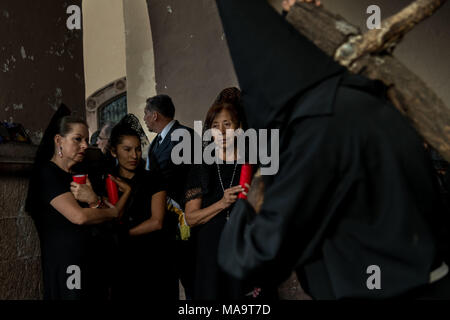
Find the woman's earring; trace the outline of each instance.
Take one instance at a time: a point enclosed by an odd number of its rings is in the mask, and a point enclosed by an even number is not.
[[[60,145],[59,149],[58,154],[60,157],[61,159],[63,156],[62,152],[62,148]]]

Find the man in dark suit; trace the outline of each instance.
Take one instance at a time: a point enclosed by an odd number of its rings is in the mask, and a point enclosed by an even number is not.
[[[157,134],[150,146],[147,161],[147,169],[149,170],[154,167],[158,167],[168,184],[168,195],[180,205],[184,202],[184,184],[179,182],[184,180],[190,167],[187,164],[175,165],[171,158],[172,149],[180,141],[172,141],[171,134],[178,129],[185,129],[192,135],[194,130],[182,125],[176,120],[174,120],[175,110],[174,104],[169,96],[165,95],[158,95],[148,99],[147,102],[144,119],[149,130]],[[156,163],[150,163],[153,157]]]
[[[175,110],[174,104],[169,96],[165,95],[158,95],[147,99],[144,120],[149,130],[157,134],[150,146],[147,161],[147,170],[155,170],[159,171],[167,185],[167,193],[173,206],[183,210],[184,198],[184,186],[186,181],[190,166],[189,164],[174,164],[171,157],[172,150],[180,141],[172,141],[171,136],[174,131],[178,129],[183,129],[188,131],[191,137],[193,137],[193,130],[180,124],[177,120],[174,120]],[[187,300],[191,297],[194,271],[193,244],[193,240],[177,240],[175,247],[175,251],[177,274],[185,290]],[[168,222],[176,227],[178,224],[178,217],[169,214],[166,218]]]

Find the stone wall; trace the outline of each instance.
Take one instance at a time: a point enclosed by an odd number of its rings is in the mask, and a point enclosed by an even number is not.
[[[48,0],[31,1],[27,0],[1,0],[0,12],[0,121],[6,120],[21,123],[29,133],[34,143],[38,143],[53,114],[61,103],[66,103],[78,117],[85,117],[85,95],[82,30],[68,30],[66,23],[69,16],[66,11],[69,5],[78,5],[81,9],[81,0],[62,1]],[[14,145],[0,144],[0,299],[42,299],[42,287],[39,243],[32,220],[24,211],[24,200],[26,196],[29,172],[36,147],[18,144]]]
[[[82,30],[69,30],[65,24],[69,16],[66,12],[68,5],[78,5],[81,9],[81,0],[62,1],[48,0],[31,1],[25,0],[2,0],[0,10],[0,121],[6,120],[21,123],[29,132],[35,142],[39,140],[48,123],[51,116],[63,101],[73,111],[80,117],[85,117],[85,96]]]
[[[220,91],[226,87],[237,86],[237,81],[220,19],[216,5],[215,0],[188,1],[184,0],[147,0],[154,49],[155,63],[156,90],[158,94],[164,93],[172,96],[176,109],[176,118],[186,125],[192,127],[194,120],[204,120],[207,111]]]
[[[42,283],[39,241],[33,221],[23,209],[28,187],[28,177],[36,148],[30,145],[12,144],[2,144],[0,148],[0,300],[7,299],[40,299],[42,295]]]

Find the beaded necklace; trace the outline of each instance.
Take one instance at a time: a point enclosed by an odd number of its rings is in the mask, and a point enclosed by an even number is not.
[[[218,174],[220,184],[222,188],[223,192],[225,192],[225,190],[222,179],[219,164],[217,163],[216,162]],[[233,184],[234,179],[237,167],[237,161],[236,161],[233,172],[229,188],[231,188]],[[227,208],[226,215],[226,219],[228,222],[230,215],[230,210],[231,209]]]

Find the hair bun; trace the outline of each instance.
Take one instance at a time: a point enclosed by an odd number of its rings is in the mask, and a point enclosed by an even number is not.
[[[139,137],[141,141],[141,143],[145,145],[149,143],[145,132],[142,127],[138,118],[133,114],[127,114],[116,124],[112,130],[111,135],[109,141],[109,146],[113,146],[117,143],[120,136],[129,135],[133,135]]]

